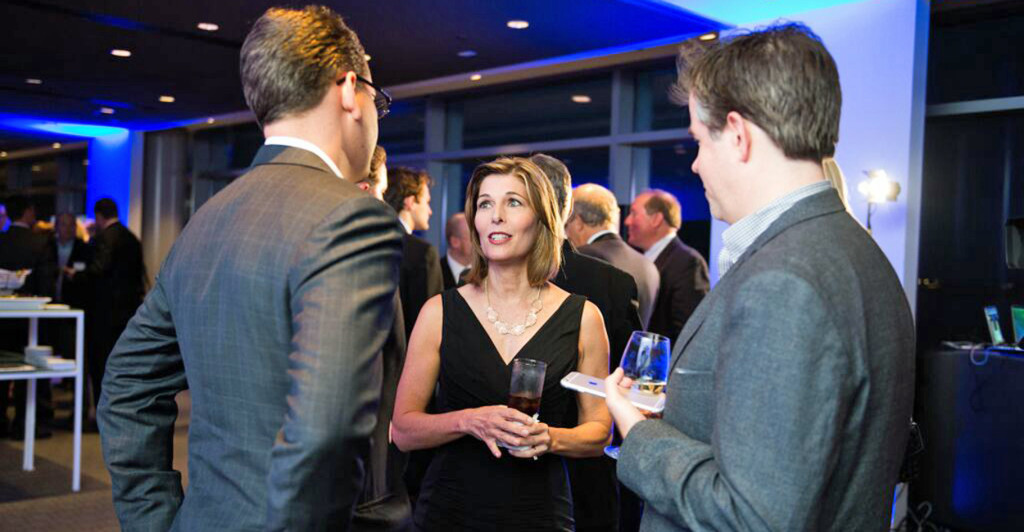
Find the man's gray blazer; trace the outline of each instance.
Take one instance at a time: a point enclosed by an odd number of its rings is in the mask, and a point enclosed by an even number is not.
[[[654,263],[628,245],[616,233],[607,233],[595,239],[592,243],[582,246],[578,249],[580,253],[601,259],[630,274],[637,283],[640,317],[645,329],[648,325],[653,311],[660,284],[660,278],[657,268]]]
[[[381,391],[381,351],[393,323],[401,229],[391,209],[336,175],[313,153],[293,147],[263,146],[249,171],[208,201],[191,219],[166,259],[153,288],[108,359],[98,415],[105,459],[112,478],[115,507],[124,530],[346,530],[363,485],[364,461]],[[189,487],[183,496],[180,474],[172,469],[172,438],[177,410],[174,395],[189,388],[192,406],[189,433]]]
[[[618,469],[619,480],[647,502],[641,530],[888,531],[894,489],[907,438],[912,407],[914,376],[914,334],[911,313],[896,274],[869,234],[846,213],[833,189],[801,200],[771,225],[739,259],[690,318],[675,344],[667,390],[667,406],[662,420],[646,420],[635,425],[622,445]]]

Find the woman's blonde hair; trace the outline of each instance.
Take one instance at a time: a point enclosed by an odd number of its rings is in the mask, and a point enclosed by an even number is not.
[[[826,178],[836,191],[847,212],[853,215],[851,207],[848,201],[848,190],[844,175],[835,159],[831,157],[827,157],[822,160],[823,171]]]
[[[529,206],[535,214],[538,226],[537,239],[527,260],[527,274],[529,284],[534,287],[542,286],[556,274],[560,268],[562,259],[561,250],[565,238],[564,225],[552,185],[539,167],[528,159],[516,157],[503,157],[491,162],[482,164],[474,170],[467,187],[465,209],[472,246],[471,266],[465,281],[479,286],[488,276],[488,263],[482,252],[480,237],[475,226],[475,217],[477,213],[477,200],[482,182],[488,177],[494,175],[510,175],[522,180],[527,190]]]

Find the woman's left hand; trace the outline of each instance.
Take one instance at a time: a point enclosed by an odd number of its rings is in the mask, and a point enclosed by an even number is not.
[[[508,453],[513,456],[519,458],[534,458],[544,454],[550,451],[551,443],[551,438],[548,424],[540,422],[536,422],[528,426],[529,435],[522,439],[522,444],[531,446],[529,448],[521,451],[517,451],[509,449]]]

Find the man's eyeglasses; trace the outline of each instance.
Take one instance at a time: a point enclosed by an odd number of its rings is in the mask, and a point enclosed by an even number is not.
[[[372,82],[356,74],[357,81],[364,83],[375,90],[374,103],[378,113],[378,120],[384,118],[389,112],[392,101],[392,97],[383,89]],[[343,77],[336,82],[337,86],[344,83],[345,78]]]

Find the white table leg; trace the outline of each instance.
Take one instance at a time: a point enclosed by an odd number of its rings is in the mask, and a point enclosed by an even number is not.
[[[83,362],[84,328],[83,316],[79,315],[76,319],[76,364],[74,412],[73,459],[72,492],[80,492],[81,454],[81,449],[83,382]]]
[[[34,442],[36,419],[36,387],[37,383],[36,379],[28,379],[27,382],[24,443],[23,462],[23,471],[34,471]]]

